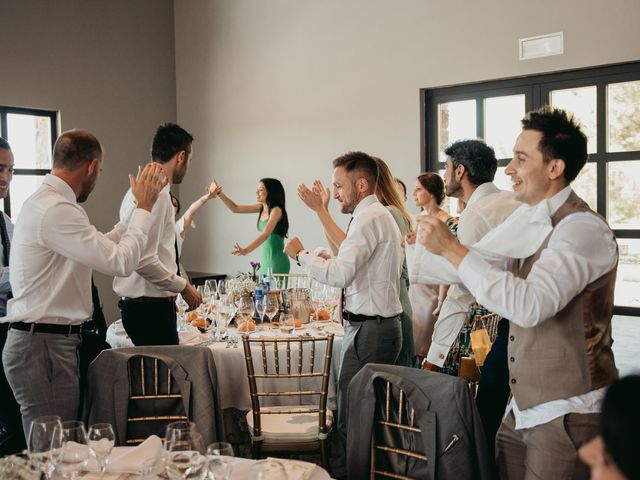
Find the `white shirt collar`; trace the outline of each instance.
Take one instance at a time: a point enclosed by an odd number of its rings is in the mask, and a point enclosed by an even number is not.
[[[57,191],[68,200],[72,203],[77,203],[77,199],[75,193],[69,184],[61,178],[55,175],[51,174],[47,174],[44,179],[42,183],[49,185]]]
[[[500,190],[491,182],[487,182],[482,184],[476,188],[470,197],[467,203],[467,207],[471,205],[475,202],[484,197],[491,194],[498,192]]]
[[[357,216],[367,207],[378,201],[378,199],[376,195],[372,194],[362,199],[357,205],[352,215],[354,218]]]
[[[546,200],[549,206],[549,213],[552,217],[562,205],[566,202],[572,191],[571,185],[569,185],[562,190]]]

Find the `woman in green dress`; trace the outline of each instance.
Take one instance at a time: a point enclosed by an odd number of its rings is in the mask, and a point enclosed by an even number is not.
[[[257,228],[260,233],[250,244],[243,248],[237,243],[235,244],[233,254],[245,256],[262,245],[259,274],[267,274],[269,267],[275,274],[288,274],[290,270],[289,257],[283,252],[284,246],[284,239],[287,235],[289,225],[285,205],[285,191],[280,181],[272,178],[262,178],[259,183],[256,191],[257,203],[245,205],[238,205],[223,193],[219,193],[219,197],[227,207],[234,213],[258,213]]]

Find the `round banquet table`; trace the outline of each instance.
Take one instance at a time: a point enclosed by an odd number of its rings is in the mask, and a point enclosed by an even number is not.
[[[219,393],[222,409],[233,408],[243,411],[251,411],[251,401],[242,341],[235,328],[229,328],[227,334],[238,341],[232,346],[225,341],[219,342],[213,342],[207,333],[201,333],[195,328],[189,327],[186,331],[179,331],[180,345],[188,346],[205,345],[212,351],[217,372]],[[338,372],[339,368],[343,329],[340,325],[330,322],[314,322],[301,329],[297,329],[293,335],[307,336],[319,336],[334,332],[334,338],[328,395],[328,408],[335,410]],[[122,322],[118,320],[109,326],[106,339],[112,348],[133,347],[134,345],[126,334]],[[251,337],[290,338],[293,334],[282,333],[275,329],[251,332]],[[314,366],[315,371],[321,371],[324,352],[317,351],[315,355]],[[260,350],[256,350],[255,364],[261,363]],[[268,349],[269,363],[273,362],[273,351]],[[282,344],[279,355],[282,362],[285,346]],[[277,397],[273,399],[273,404],[277,405],[281,398]],[[303,350],[306,359],[307,350]],[[295,358],[298,352],[294,352]]]

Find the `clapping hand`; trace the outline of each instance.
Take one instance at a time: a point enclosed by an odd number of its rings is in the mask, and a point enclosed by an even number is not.
[[[290,258],[295,259],[296,257],[304,248],[300,240],[297,236],[293,236],[287,243],[284,249],[284,253],[286,253]]]
[[[416,243],[416,233],[415,231],[411,231],[407,233],[406,238],[406,243],[412,245]]]
[[[297,189],[298,195],[303,202],[311,209],[315,212],[317,212],[322,208],[323,204],[322,197],[318,194],[312,190],[308,188],[305,184],[300,184]]]
[[[130,184],[131,190],[135,198],[137,207],[151,212],[161,190],[168,184],[168,180],[160,164],[153,162],[147,164],[143,167],[138,167],[138,171],[137,176],[129,175]]]
[[[320,180],[316,179],[313,184],[312,191],[321,196],[323,206],[327,209],[331,196],[330,189],[324,186]]]

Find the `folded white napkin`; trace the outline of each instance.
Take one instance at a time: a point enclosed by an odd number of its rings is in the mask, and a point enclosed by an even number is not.
[[[194,329],[194,331],[185,331],[179,333],[180,343],[182,345],[188,345],[192,346],[201,344],[209,342],[209,337],[205,334],[200,333],[199,331]]]
[[[287,480],[308,480],[316,466],[316,465],[308,462],[286,459],[268,457],[267,460],[278,461],[284,468],[287,476]]]
[[[513,212],[505,221],[490,231],[479,241],[472,245],[466,245],[469,249],[477,253],[488,262],[501,262],[510,258],[527,258],[536,252],[552,230],[550,206],[548,198],[534,206],[522,205]],[[457,271],[449,261],[438,255],[433,254],[420,244],[416,243],[413,271],[411,278],[411,283],[428,284],[452,284],[461,283]]]
[[[107,465],[107,472],[116,473],[120,473],[141,474],[145,468],[148,468],[159,460],[162,454],[162,444],[161,440],[158,436],[152,435],[139,445],[135,447],[114,447],[109,457],[109,461]],[[95,459],[91,458],[84,470],[91,471],[98,471],[98,466]]]

